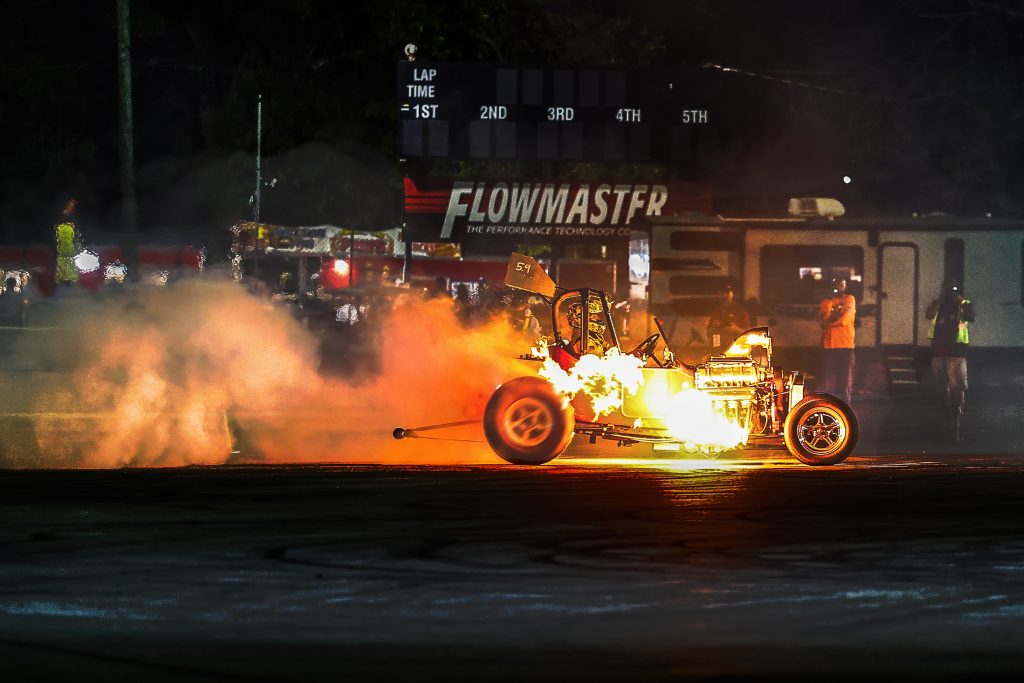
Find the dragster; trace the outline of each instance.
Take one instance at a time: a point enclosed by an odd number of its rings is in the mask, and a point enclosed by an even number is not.
[[[553,337],[519,358],[538,367],[536,374],[517,377],[497,387],[488,400],[482,421],[488,444],[501,459],[517,465],[541,465],[564,453],[575,435],[622,444],[652,443],[656,449],[695,453],[715,458],[725,451],[773,441],[783,443],[790,454],[806,465],[835,465],[844,461],[856,446],[859,428],[855,413],[841,398],[827,394],[806,393],[803,372],[785,372],[772,364],[772,336],[768,327],[754,327],[743,332],[719,355],[709,355],[694,366],[679,361],[668,345],[661,320],[653,319],[656,331],[627,352],[621,349],[607,293],[593,288],[563,289],[556,285],[534,258],[514,253],[507,269],[505,285],[541,297],[550,308]],[[477,422],[472,420],[412,429],[395,428],[394,438],[416,437],[418,432]]]

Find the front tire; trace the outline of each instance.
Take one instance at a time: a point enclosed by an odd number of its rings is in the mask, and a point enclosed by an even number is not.
[[[853,410],[842,400],[829,394],[813,394],[803,399],[792,408],[786,418],[783,431],[785,443],[791,454],[805,464],[815,466],[835,465],[844,461],[854,449],[859,436],[859,426]]]
[[[499,386],[487,403],[483,423],[487,441],[496,454],[510,463],[526,465],[539,465],[551,461],[565,450],[573,436],[574,416],[571,406],[563,407],[564,401],[555,391],[549,382],[538,377],[520,377]]]

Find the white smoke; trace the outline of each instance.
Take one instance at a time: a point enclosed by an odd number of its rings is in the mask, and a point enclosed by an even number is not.
[[[380,359],[375,372],[353,372],[350,377],[328,378],[318,371],[317,339],[286,310],[251,295],[231,281],[199,279],[161,288],[143,288],[61,301],[53,325],[61,332],[20,352],[61,365],[50,381],[33,388],[32,410],[35,453],[8,463],[16,466],[62,467],[173,466],[237,461],[298,462],[465,463],[495,460],[477,427],[428,434],[462,440],[392,439],[393,428],[479,418],[493,387],[511,377],[532,372],[512,359],[529,348],[502,321],[468,329],[460,326],[449,300],[424,301],[414,293],[402,293],[381,322],[378,344]]]

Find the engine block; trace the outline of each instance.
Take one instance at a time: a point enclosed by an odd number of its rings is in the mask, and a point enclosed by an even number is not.
[[[761,381],[762,368],[750,360],[713,359],[696,367],[695,382],[697,388],[704,390],[719,388],[742,387],[751,387]]]

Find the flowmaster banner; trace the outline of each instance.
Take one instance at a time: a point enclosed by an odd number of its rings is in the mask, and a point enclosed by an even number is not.
[[[628,239],[635,226],[646,218],[688,212],[711,212],[710,187],[702,183],[587,183],[583,182],[426,179],[405,178],[404,187],[405,229],[408,240],[424,242],[456,241],[523,237],[551,241],[586,241],[609,242]]]

